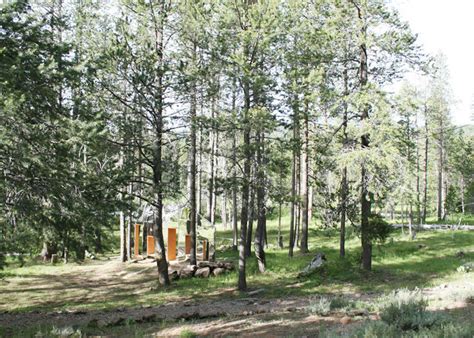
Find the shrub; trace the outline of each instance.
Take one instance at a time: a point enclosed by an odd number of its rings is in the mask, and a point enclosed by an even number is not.
[[[424,337],[437,338],[453,337],[462,338],[470,338],[474,337],[474,325],[472,324],[446,323],[438,327],[430,328],[425,328],[415,333],[413,333],[412,337],[417,338],[426,338]]]
[[[312,302],[308,308],[308,312],[319,315],[324,316],[328,315],[330,313],[331,309],[331,302],[328,298],[324,297],[321,297],[318,301]]]
[[[447,323],[448,321],[445,315],[438,313],[426,312],[427,301],[422,298],[420,291],[411,292],[407,290],[400,290],[392,293],[389,297],[386,305],[381,312],[381,319],[386,323],[394,326],[404,331],[409,330],[418,330],[422,328],[429,328]]]
[[[375,241],[381,242],[383,243],[388,237],[393,230],[393,228],[389,223],[385,221],[381,215],[377,214],[372,214],[369,219],[369,223],[371,239]]]
[[[364,338],[379,338],[377,337],[391,338],[400,337],[400,332],[398,328],[394,326],[385,324],[386,323],[378,321],[373,321],[375,322],[370,322],[366,325],[363,326],[356,331],[354,336]]]
[[[423,328],[418,331],[404,331],[397,327],[380,321],[370,321],[364,323],[359,327],[349,332],[341,334],[335,330],[330,330],[322,334],[321,337],[342,337],[375,338],[444,338],[448,337],[465,338],[472,338],[474,334],[474,325],[469,325],[454,323],[443,324],[439,326],[430,328]]]
[[[336,297],[330,300],[330,309],[333,310],[341,309],[345,308],[349,308],[353,307],[351,302],[347,299],[342,297]]]
[[[459,272],[466,273],[470,273],[468,272],[474,271],[474,262],[468,262],[470,263],[466,263],[458,267],[457,270]]]
[[[377,214],[371,214],[369,218],[369,228],[367,232],[371,241],[382,243],[388,238],[390,234],[393,230],[393,227],[389,223],[385,221],[381,215]],[[361,226],[354,226],[354,230],[360,235],[361,231]]]
[[[193,332],[189,330],[185,329],[182,332],[181,330],[180,337],[185,338],[190,338],[197,337],[196,333]]]

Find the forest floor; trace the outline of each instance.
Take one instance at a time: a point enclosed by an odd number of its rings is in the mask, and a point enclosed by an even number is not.
[[[0,313],[0,335],[12,336],[37,335],[42,332],[48,337],[53,333],[59,335],[70,335],[78,332],[97,335],[128,335],[132,333],[143,335],[175,336],[190,333],[197,335],[227,336],[232,335],[269,335],[273,336],[302,335],[312,335],[331,329],[341,332],[351,330],[367,321],[379,320],[379,310],[384,301],[385,294],[376,292],[348,293],[338,297],[333,294],[319,294],[312,296],[291,296],[275,298],[268,298],[263,290],[254,295],[250,292],[233,298],[223,297],[207,300],[186,300],[171,302],[158,306],[148,306],[99,310],[83,310],[8,312]],[[464,274],[449,282],[433,287],[421,289],[421,294],[430,302],[429,310],[448,312],[469,320],[474,318],[474,281],[471,274]],[[113,287],[118,282],[124,282],[121,265],[114,260],[100,265],[102,269],[98,275],[93,273],[94,269],[82,269],[80,279],[73,278],[63,284],[63,293],[68,293],[68,287],[74,288],[79,281],[85,289],[92,290],[92,294],[109,291],[114,292]],[[345,304],[344,309],[335,309],[322,313],[321,304],[326,300],[336,299]],[[50,287],[57,288],[58,279],[65,276],[58,275],[54,278],[50,278]],[[90,301],[85,298],[80,298],[85,302]]]
[[[306,335],[332,327],[344,329],[365,321],[378,319],[378,304],[385,294],[395,289],[419,287],[430,302],[433,311],[456,311],[463,308],[459,315],[473,314],[474,284],[473,272],[466,273],[455,271],[463,264],[474,261],[474,233],[459,231],[420,232],[415,240],[411,240],[397,231],[387,243],[374,247],[374,271],[368,275],[360,271],[356,259],[358,252],[358,240],[354,238],[348,241],[349,256],[339,260],[337,253],[337,234],[320,231],[311,235],[311,254],[298,254],[292,259],[288,258],[286,250],[270,247],[267,252],[268,271],[262,275],[258,273],[253,257],[249,259],[247,279],[251,292],[239,293],[236,289],[237,272],[206,279],[188,279],[175,281],[169,288],[158,287],[156,279],[156,264],[149,260],[123,264],[116,258],[106,258],[81,264],[75,263],[64,265],[35,264],[19,267],[13,264],[0,274],[0,335],[10,335],[29,332],[54,329],[59,334],[73,330],[103,334],[140,331],[144,334],[176,335],[190,333],[202,335],[226,335],[259,333],[270,335]],[[311,259],[315,253],[323,251],[328,259],[326,268],[307,278],[299,279],[295,276]],[[321,315],[317,309],[323,300],[341,297],[355,306],[350,310],[334,311]],[[218,253],[218,258],[236,260],[236,254],[231,249]]]

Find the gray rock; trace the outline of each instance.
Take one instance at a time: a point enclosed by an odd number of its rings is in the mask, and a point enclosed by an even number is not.
[[[172,280],[170,281],[176,280],[180,278],[179,272],[176,270],[168,270],[169,279]]]
[[[214,262],[206,261],[201,261],[200,263],[199,261],[197,265],[199,269],[200,268],[208,267],[212,269],[219,267],[219,264]]]
[[[210,276],[211,271],[210,267],[205,267],[201,268],[198,268],[195,273],[194,276],[197,277],[201,277],[206,278]]]
[[[195,265],[189,265],[182,268],[179,273],[181,279],[182,278],[188,278],[193,277],[197,269],[197,266]]]
[[[233,263],[229,262],[225,262],[223,266],[226,270],[230,270],[230,271],[234,270],[234,266]]]
[[[222,274],[226,272],[227,271],[223,268],[217,267],[219,268],[215,268],[212,273],[213,273],[214,276],[217,276]]]

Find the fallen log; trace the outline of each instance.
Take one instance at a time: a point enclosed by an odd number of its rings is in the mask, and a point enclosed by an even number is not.
[[[317,253],[315,256],[307,266],[298,274],[298,278],[307,276],[311,274],[323,266],[326,261],[326,258],[324,253]]]

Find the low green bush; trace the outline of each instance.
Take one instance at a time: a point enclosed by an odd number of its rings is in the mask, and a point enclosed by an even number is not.
[[[419,330],[423,328],[429,328],[447,323],[449,320],[445,315],[438,313],[426,312],[427,302],[422,297],[419,291],[398,290],[390,294],[387,300],[387,303],[381,313],[381,320],[390,325],[392,325],[404,331],[411,330]]]
[[[322,297],[318,300],[310,303],[309,308],[308,306],[307,310],[309,313],[324,316],[328,315],[331,311],[331,300],[325,297]]]
[[[353,305],[351,301],[343,297],[336,297],[330,300],[330,308],[331,310],[344,309],[353,308]]]
[[[474,337],[474,324],[458,323],[446,323],[435,327],[427,328],[422,328],[416,331],[412,330],[405,331],[394,325],[390,325],[382,321],[368,321],[346,332],[342,333],[338,330],[333,328],[326,331],[321,332],[320,337],[329,338],[341,337],[362,338],[445,338],[449,337],[470,338]]]

